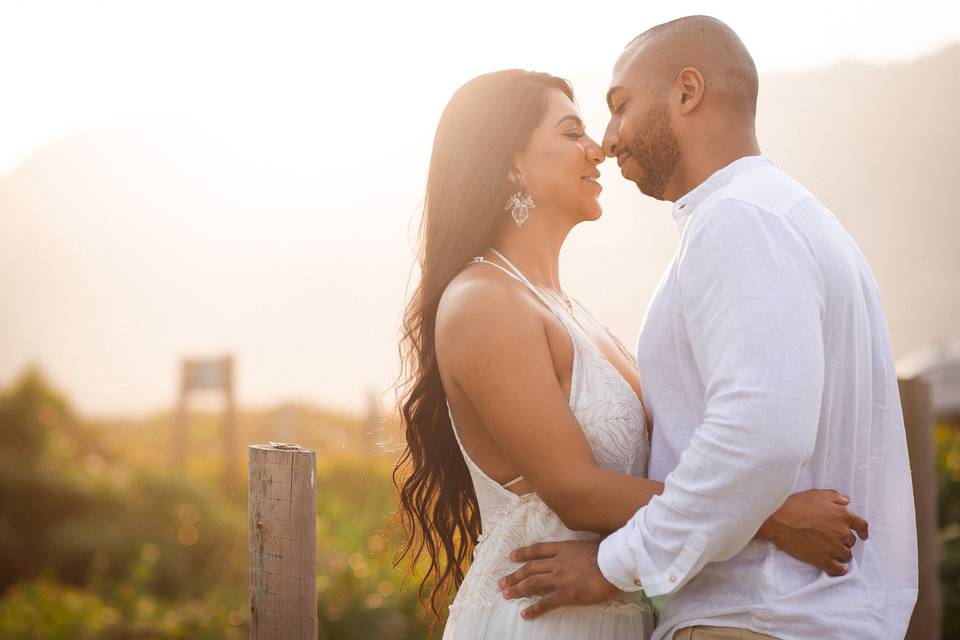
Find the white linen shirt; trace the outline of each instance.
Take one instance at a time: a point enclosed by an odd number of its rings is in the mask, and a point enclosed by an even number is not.
[[[598,560],[603,576],[623,591],[644,590],[656,603],[661,619],[653,639],[670,638],[677,629],[702,624],[745,628],[784,639],[856,638],[903,638],[917,593],[917,552],[913,494],[893,356],[876,284],[863,255],[832,213],[766,156],[749,156],[729,164],[674,204],[673,214],[682,232],[678,251],[662,277],[642,325],[637,350],[645,398],[653,419],[649,478],[665,482],[665,490],[601,543]],[[851,498],[849,508],[869,521],[870,539],[856,544],[847,575],[835,578],[784,553],[767,541],[752,540],[763,521],[792,493],[812,488],[834,489]]]

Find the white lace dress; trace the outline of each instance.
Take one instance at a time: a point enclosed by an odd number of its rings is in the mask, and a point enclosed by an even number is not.
[[[443,636],[444,640],[463,639],[520,639],[555,640],[593,638],[609,640],[646,640],[654,628],[653,609],[639,592],[624,594],[617,600],[595,606],[559,608],[533,620],[521,619],[520,612],[534,602],[534,597],[505,601],[497,586],[498,580],[520,567],[507,556],[513,549],[543,541],[599,539],[596,533],[569,530],[556,514],[534,492],[519,496],[486,475],[467,454],[457,433],[457,439],[470,473],[480,509],[482,528],[470,567],[452,605]],[[508,274],[524,283],[550,308],[569,333],[573,347],[573,365],[570,398],[570,407],[581,425],[599,466],[609,470],[636,475],[645,475],[649,448],[642,405],[633,389],[616,368],[604,357],[563,307],[546,296],[501,255],[513,272]],[[495,262],[486,263],[506,271]]]

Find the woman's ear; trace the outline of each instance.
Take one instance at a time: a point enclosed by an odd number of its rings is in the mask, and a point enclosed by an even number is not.
[[[519,152],[513,157],[510,170],[508,172],[508,178],[513,186],[518,190],[523,190],[526,185],[526,182],[524,178],[524,170],[523,153]]]
[[[522,171],[516,163],[515,163],[512,169],[508,173],[508,177],[513,186],[520,191],[524,190],[525,184]]]

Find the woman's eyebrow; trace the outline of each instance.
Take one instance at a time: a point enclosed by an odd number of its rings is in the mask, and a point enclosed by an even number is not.
[[[562,117],[555,125],[555,127],[558,126],[567,120],[574,120],[579,127],[583,128],[583,122],[579,116],[570,114]]]

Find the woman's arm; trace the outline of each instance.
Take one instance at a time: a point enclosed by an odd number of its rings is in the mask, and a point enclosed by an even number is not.
[[[447,289],[438,310],[436,336],[438,360],[446,384],[452,381],[468,400],[499,449],[570,529],[608,532],[619,528],[642,506],[663,489],[663,483],[598,469],[593,453],[557,379],[540,302],[531,297],[519,284],[479,277]]]

